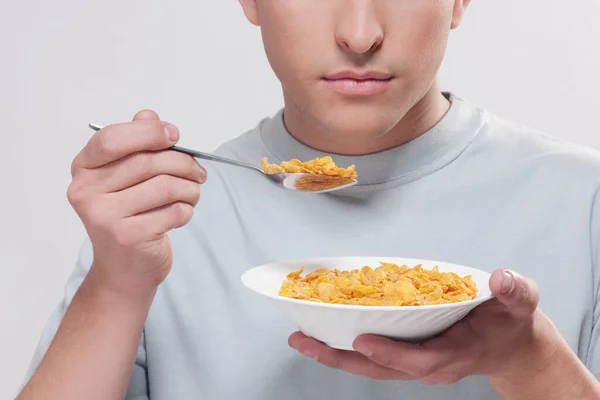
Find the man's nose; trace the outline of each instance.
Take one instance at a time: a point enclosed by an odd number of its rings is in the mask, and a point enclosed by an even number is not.
[[[361,55],[375,51],[380,48],[384,40],[384,27],[379,17],[373,4],[374,0],[341,0],[336,23],[336,42],[344,51]]]

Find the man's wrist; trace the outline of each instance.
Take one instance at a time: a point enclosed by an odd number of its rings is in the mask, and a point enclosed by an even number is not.
[[[535,313],[531,326],[526,337],[522,338],[521,345],[516,347],[509,351],[512,355],[509,361],[502,371],[498,371],[489,375],[488,378],[496,378],[505,380],[521,376],[532,375],[536,375],[547,370],[551,367],[558,351],[566,349],[570,351],[568,346],[552,322],[538,308]]]
[[[149,307],[153,300],[157,290],[157,286],[148,284],[125,285],[108,278],[100,271],[92,266],[82,285],[82,287],[87,294],[101,300],[99,301],[117,302],[123,307],[132,307],[136,308],[140,306],[143,308]]]
[[[518,360],[510,372],[506,373],[488,376],[490,382],[502,397],[511,399],[522,398],[517,395],[529,390],[531,394],[537,392],[537,386],[541,385],[545,385],[545,389],[549,389],[552,385],[560,385],[562,379],[560,379],[562,359],[568,358],[567,350],[570,353],[570,349],[565,350],[562,343],[555,343],[552,347],[548,345],[544,346],[540,345],[539,348],[519,354]],[[539,397],[528,397],[536,399]]]
[[[509,371],[488,376],[489,381],[503,399],[517,400],[522,399],[542,400],[584,399],[600,399],[599,384],[574,353],[549,319],[540,312],[541,318],[537,319],[532,341],[529,348],[522,350],[516,349],[517,353]]]

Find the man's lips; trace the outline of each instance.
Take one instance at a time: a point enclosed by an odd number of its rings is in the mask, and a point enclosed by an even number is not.
[[[348,79],[360,81],[365,80],[389,80],[393,77],[391,74],[381,71],[371,70],[373,71],[366,71],[362,72],[354,71],[342,71],[338,72],[325,76],[325,80],[343,80]]]
[[[323,82],[332,90],[341,94],[349,96],[370,96],[387,91],[393,78],[390,74],[378,71],[357,72],[351,71],[344,71],[329,75],[323,78]]]

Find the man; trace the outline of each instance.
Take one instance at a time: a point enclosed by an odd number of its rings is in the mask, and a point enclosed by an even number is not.
[[[218,150],[219,154],[257,164],[263,156],[275,162],[295,158],[306,160],[331,153],[339,165],[356,164],[360,185],[329,195],[302,195],[277,188],[254,172],[207,163],[202,167],[189,157],[165,149],[177,142],[180,132],[152,111],[138,112],[133,122],[112,125],[98,132],[74,160],[68,198],[90,234],[61,305],[47,326],[20,399],[345,399],[600,399],[600,359],[598,311],[600,210],[600,159],[599,154],[505,121],[452,94],[441,94],[436,78],[450,31],[460,24],[469,0],[242,0],[249,21],[261,27],[268,58],[283,87],[286,109]],[[442,335],[416,346],[368,335],[355,339],[355,352],[337,351],[301,334],[294,331],[275,309],[243,288],[238,277],[249,267],[275,260],[323,256],[365,254],[416,257],[459,263],[494,272],[489,285],[496,296]],[[198,205],[200,184],[205,188]]]

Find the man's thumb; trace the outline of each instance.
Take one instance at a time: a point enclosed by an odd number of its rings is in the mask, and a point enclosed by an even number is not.
[[[489,286],[493,296],[506,306],[509,312],[514,316],[518,318],[528,317],[534,312],[537,307],[539,299],[539,292],[536,283],[531,279],[510,270],[502,269],[504,270],[496,270],[492,275],[490,279]]]
[[[133,119],[133,121],[146,120],[158,120],[160,119],[158,115],[155,111],[146,109],[147,110],[142,110],[136,113]]]

